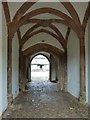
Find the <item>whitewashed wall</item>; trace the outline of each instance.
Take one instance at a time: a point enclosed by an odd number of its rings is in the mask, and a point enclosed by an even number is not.
[[[90,106],[90,85],[89,87],[90,83],[90,33],[89,35],[90,27],[90,19],[89,17],[88,30],[88,103]]]
[[[13,98],[14,98],[18,95],[19,91],[19,44],[17,35],[16,33],[13,39],[12,46],[13,46],[12,49],[12,90]]]
[[[85,37],[85,56],[86,60],[85,58],[86,62],[86,102],[88,102],[88,54],[89,56],[88,49],[88,25],[87,25]]]
[[[5,18],[3,9],[1,9],[2,7],[1,8],[1,3],[0,3],[0,117],[2,113],[6,110],[7,106],[7,31]],[[15,36],[13,40],[13,60],[12,65],[13,63],[12,74],[12,89],[13,97],[14,99],[17,95],[19,91],[18,79],[19,77],[18,78],[19,74],[18,72],[19,70],[19,47],[17,36]],[[1,11],[2,10],[2,13]]]
[[[68,58],[67,56],[68,62],[67,61],[68,76],[68,87],[67,85],[68,92],[69,92],[74,96],[78,98],[79,97],[80,85],[80,58],[79,45],[79,41],[76,35],[73,31],[71,31],[68,42],[67,52]]]
[[[78,97],[79,93],[79,88],[80,74],[80,70],[79,63],[80,65],[79,54],[79,42],[77,37],[75,33],[73,32],[72,31],[69,38],[68,47],[68,91],[73,95],[76,97]],[[1,13],[1,2],[0,4],[0,25],[2,25],[2,29],[3,33],[1,33],[1,26],[0,29],[0,115],[7,107],[7,41],[6,43],[7,38],[6,25],[4,16],[4,12],[3,15],[3,22],[1,22],[2,18]],[[16,34],[13,40],[13,50],[12,73],[12,91],[14,99],[17,96],[19,87],[18,83],[19,73],[18,75],[19,68],[18,66],[19,58],[18,52],[19,54],[18,46],[18,42]],[[51,37],[47,35],[47,38],[45,33],[45,35],[44,35],[43,33],[43,37],[37,35],[37,36],[34,36],[31,42],[29,41],[24,45],[23,49],[25,49],[29,47],[28,44],[29,42],[29,45],[33,45],[37,43],[40,43],[42,39],[45,39],[46,43],[49,41],[49,44],[54,45],[52,46],[57,46],[57,47],[62,49],[62,47],[58,42],[57,40],[57,43],[55,38],[55,40]],[[80,17],[81,22],[82,21],[84,16],[85,10],[87,6],[87,3],[82,4],[80,3],[74,3],[76,2],[72,3],[77,11]],[[23,4],[21,3],[16,3],[16,6],[15,3],[9,3],[9,5],[12,18],[14,14],[17,9],[18,8]],[[70,16],[66,9],[59,3],[55,4],[47,3],[46,4],[45,6],[49,6],[54,8],[54,7],[61,10],[66,13]],[[88,67],[85,69],[89,69],[87,71],[90,71],[90,53],[89,51],[90,47],[88,47],[88,58],[87,56],[88,62]],[[38,18],[40,17],[43,18],[56,18],[56,17],[52,15],[47,14],[45,15],[39,15]],[[41,7],[39,6],[44,7],[44,5],[45,4],[39,3],[43,5],[40,5],[38,4],[33,6],[29,11],[32,9],[32,10],[37,7],[37,8]],[[87,78],[89,85],[90,74],[88,77],[88,72],[87,73]],[[67,30],[66,29],[64,30],[63,28],[62,32],[65,36],[66,32],[64,33],[63,31]],[[89,40],[88,45],[90,45],[90,41]],[[90,103],[90,99],[88,99],[89,101],[89,105]],[[39,40],[37,40],[37,37],[38,37]],[[52,41],[51,43],[50,41],[51,39]],[[88,97],[88,93],[87,91],[87,95]],[[23,34],[22,31],[21,33]],[[25,30],[24,28],[23,30]],[[3,92],[2,90],[3,88]],[[3,103],[2,101],[3,99]],[[87,90],[88,92],[88,89]],[[89,93],[90,95],[90,92]]]
[[[0,117],[2,113],[2,12],[0,12]],[[1,2],[0,3],[0,11],[2,11]]]
[[[2,26],[2,35],[1,34],[0,36],[2,36],[2,40],[2,44],[0,44],[2,47],[1,54],[0,55],[3,55],[1,56],[2,62],[1,60],[2,68],[1,66],[2,70],[0,71],[2,75],[1,82],[2,80],[2,85],[1,83],[2,87],[0,87],[1,88],[3,89],[1,90],[0,91],[2,91],[2,105],[1,103],[2,107],[2,112],[4,112],[7,107],[7,32],[5,18],[3,10],[2,11],[2,19],[1,17],[2,23],[1,22]]]

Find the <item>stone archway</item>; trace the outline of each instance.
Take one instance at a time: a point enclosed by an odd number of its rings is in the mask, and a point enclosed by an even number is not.
[[[56,64],[57,78],[59,82],[60,80],[63,81],[59,83],[63,85],[60,86],[64,86],[60,89],[64,89],[65,82],[64,84],[65,80],[66,82],[65,78],[66,74],[65,76],[65,64],[67,63],[62,64],[62,60],[64,63],[63,59],[64,61],[64,52],[63,52],[57,48],[55,48],[55,47],[48,44],[42,43],[38,43],[40,44],[35,44],[37,45],[32,46],[24,51],[22,51],[23,57],[23,62],[20,69],[21,69],[22,73],[21,71],[21,77],[22,75],[21,80],[21,82],[22,86],[21,84],[22,88],[21,86],[22,91],[25,90],[26,76],[25,77],[26,73],[25,71],[26,71],[25,67],[26,69],[25,65],[26,67],[26,61],[28,61],[28,58],[31,58],[29,57],[37,53],[38,52],[46,52],[50,53],[53,57],[54,61],[55,59]],[[24,66],[22,65],[24,64]],[[61,66],[61,70],[60,68]],[[61,76],[60,74],[61,72]],[[23,85],[22,83],[23,81]],[[23,66],[23,69],[22,67]]]
[[[48,61],[49,65],[49,72],[48,75],[50,80],[50,59],[49,55],[46,55],[44,51],[44,53],[40,52],[38,53],[37,53],[33,55],[29,58],[27,59],[29,59],[28,62],[28,67],[27,67],[29,71],[27,72],[29,72],[28,77],[28,81],[31,82],[31,66],[32,60],[36,57],[40,55],[44,56]],[[49,54],[49,53],[48,52],[48,54]]]
[[[25,15],[23,14],[35,3],[29,3],[31,4],[24,3],[16,13],[15,16],[11,22],[10,14],[8,6],[6,2],[4,3],[3,1],[3,5],[5,13],[7,25],[8,33],[8,39],[7,37],[8,45],[8,93],[9,95],[7,96],[11,97],[12,95],[11,90],[12,92],[12,84],[11,86],[12,80],[12,39],[15,33],[19,28],[20,26],[18,25],[22,25],[29,19],[27,18],[31,16],[36,16],[37,14],[41,14],[42,12],[42,14],[47,12],[48,13],[53,13],[51,14],[56,13],[54,14],[62,18],[63,18],[64,21],[60,23],[64,23],[66,25],[68,22],[68,27],[71,27],[76,33],[79,38],[80,42],[80,73],[81,71],[80,76],[80,97],[84,96],[83,95],[84,90],[85,76],[85,37],[84,39],[85,35],[85,30],[88,19],[90,15],[89,13],[90,9],[89,10],[90,6],[90,3],[89,3],[85,13],[85,16],[82,24],[80,23],[79,18],[75,10],[70,3],[63,3],[62,1],[62,3],[64,6],[69,12],[72,17],[71,19],[68,15],[63,14],[61,11],[54,10],[56,9],[48,8],[43,8],[37,9],[28,13]],[[37,13],[35,12],[36,10],[37,12]],[[73,12],[70,11],[72,10]],[[13,29],[14,28],[16,29]]]

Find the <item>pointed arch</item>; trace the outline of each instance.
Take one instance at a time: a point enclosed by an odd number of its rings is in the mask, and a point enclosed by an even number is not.
[[[23,36],[21,40],[21,42],[25,40],[23,39],[26,39],[27,36],[31,34],[29,33],[31,33],[36,29],[42,26],[42,24],[40,25],[41,24],[36,24],[30,28]],[[48,27],[49,27],[54,31],[55,31],[59,38],[60,38],[62,44],[62,40],[64,45],[65,40],[62,34],[58,29],[58,28],[51,24],[49,24]],[[53,36],[55,36],[54,33]]]
[[[23,55],[27,57],[37,52],[43,51],[46,52],[57,55],[63,55],[64,52],[61,50],[51,45],[44,43],[39,43],[37,44],[32,46],[23,51]]]
[[[17,28],[21,27],[28,19],[40,14],[44,14],[47,13],[58,16],[59,17],[63,19],[64,21],[61,22],[66,25],[68,23],[71,28],[75,31],[78,36],[80,32],[78,31],[81,31],[81,27],[78,27],[76,23],[75,23],[73,19],[64,13],[56,9],[48,7],[43,7],[45,8],[39,8],[32,11],[28,13],[23,16],[20,15],[20,20],[19,18],[17,22],[17,20],[13,21],[12,20],[12,25],[11,26],[13,30],[11,30],[12,32],[11,31],[11,36],[14,36],[15,32],[19,29]],[[66,20],[66,24],[65,22]]]
[[[22,48],[22,47],[28,39],[29,39],[33,36],[40,33],[46,33],[50,35],[55,38],[57,39],[55,40],[58,40],[60,44],[61,44],[64,49],[65,49],[64,41],[55,34],[49,31],[50,30],[41,29],[39,30],[38,30],[32,33],[25,37],[25,39],[23,39],[20,43],[20,48]]]
[[[46,55],[43,53],[37,53],[32,56],[34,57],[31,57],[30,61],[30,63],[33,59],[34,58],[39,55],[45,56],[48,60],[50,63],[50,58]]]
[[[42,7],[44,8],[39,8],[32,11],[26,14],[20,19],[19,24],[21,27],[22,23],[23,23],[29,18],[31,18],[35,16],[40,14],[49,13],[57,16],[63,19],[72,23],[73,21],[69,16],[62,12],[56,9],[48,7]]]
[[[13,19],[13,22],[15,20],[19,20],[21,17],[22,16],[26,13],[27,10],[35,4],[38,0],[34,0],[34,2],[30,1],[32,2],[28,1],[30,2],[25,2],[19,9],[16,13]],[[80,20],[76,11],[73,6],[70,2],[71,1],[66,2],[62,2],[59,0],[61,3],[66,9],[70,14],[75,21],[78,21],[76,22],[80,24]]]
[[[80,28],[78,28],[74,21],[71,19],[73,18],[71,18],[67,15],[56,9],[47,7],[42,8],[36,9],[24,15],[18,22],[19,23],[14,24],[14,28],[17,29],[15,31],[21,26],[25,23],[25,21],[29,20],[28,19],[40,14],[49,13],[57,16],[65,20],[74,31],[78,34],[81,32],[78,32],[82,29]],[[64,23],[63,22],[63,24],[64,24]],[[66,24],[65,23],[65,25],[66,25]]]

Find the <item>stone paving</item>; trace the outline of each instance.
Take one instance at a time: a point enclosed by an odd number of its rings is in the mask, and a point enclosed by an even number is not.
[[[77,100],[68,93],[63,91],[60,91],[57,83],[52,83],[48,81],[38,80],[37,81],[33,81],[27,84],[29,89],[25,92],[20,94],[14,101],[13,105],[9,106],[5,113],[3,114],[3,118],[87,118],[88,112],[87,107],[78,102],[78,100]]]

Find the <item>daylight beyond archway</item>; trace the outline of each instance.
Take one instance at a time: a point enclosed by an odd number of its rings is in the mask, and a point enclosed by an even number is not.
[[[49,73],[50,69],[49,66],[49,62],[47,58],[45,56],[41,55],[38,55],[34,57],[31,62],[31,80],[49,80]]]
[[[53,0],[23,0],[22,2],[13,0],[17,2],[9,2],[10,0],[0,2],[0,55],[0,118],[11,119],[21,119],[56,118],[62,119],[65,118],[71,119],[75,118],[79,120],[79,118],[86,119],[90,118],[90,86],[89,88],[90,80],[90,74],[87,73],[90,71],[90,40],[87,38],[90,38],[89,30],[90,20],[90,1],[82,2],[77,2],[69,0]]]

